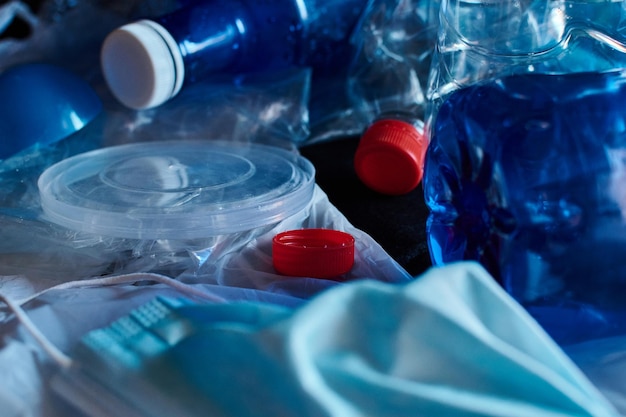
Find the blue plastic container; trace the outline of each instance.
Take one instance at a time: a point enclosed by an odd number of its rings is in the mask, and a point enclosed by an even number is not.
[[[72,72],[59,66],[42,63],[29,63],[17,65],[6,70],[0,74],[0,159],[7,158],[34,145],[45,145],[58,141],[71,135],[86,126],[103,110],[100,98],[87,82]]]
[[[442,11],[442,29],[430,83],[432,106],[427,129],[431,142],[426,156],[424,181],[425,199],[431,211],[427,226],[431,256],[435,265],[466,259],[479,260],[561,345],[626,332],[626,143],[626,73],[626,39],[619,22],[624,13],[624,2],[470,2],[445,0]]]

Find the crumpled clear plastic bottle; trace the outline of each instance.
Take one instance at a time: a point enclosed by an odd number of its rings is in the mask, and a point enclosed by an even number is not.
[[[429,83],[430,107],[427,128],[431,143],[427,153],[424,182],[426,201],[431,211],[427,226],[432,260],[437,265],[461,259],[477,259],[522,303],[559,343],[563,344],[626,332],[626,268],[623,260],[626,253],[626,112],[623,105],[626,95],[626,32],[622,23],[626,15],[624,1],[607,2],[554,0],[543,2],[443,0],[440,33]]]
[[[370,188],[383,194],[398,195],[412,191],[422,180],[424,155],[427,145],[423,130],[424,109],[426,102],[424,94],[436,38],[438,1],[412,0],[406,1],[382,0],[369,3],[358,31],[353,34],[353,41],[358,51],[352,64],[348,84],[348,89],[353,106],[357,109],[365,124],[354,160],[355,169],[360,179]]]

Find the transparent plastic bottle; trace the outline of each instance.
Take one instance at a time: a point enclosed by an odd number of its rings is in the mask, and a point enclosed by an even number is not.
[[[431,212],[427,225],[430,252],[434,265],[469,259],[480,261],[561,345],[626,332],[626,168],[626,58],[625,5],[623,1],[608,2],[553,0],[542,2],[443,0],[439,40],[430,77],[429,96],[431,103],[426,128],[430,143],[425,162],[424,193]]]
[[[436,37],[438,1],[414,0],[403,1],[391,0],[372,1],[364,14],[364,20],[368,23],[360,26],[360,32],[354,34],[354,42],[358,49],[349,79],[348,87],[354,109],[364,115],[365,125],[354,159],[355,171],[363,183],[375,191],[390,195],[400,195],[410,192],[420,183],[423,173],[424,154],[427,146],[424,130],[425,89]]]
[[[362,182],[373,190],[383,194],[392,195],[400,195],[408,193],[417,187],[421,181],[423,176],[424,156],[428,143],[424,136],[423,121],[411,113],[390,112],[380,114],[367,128],[361,137],[354,159],[355,171]]]
[[[212,74],[238,74],[267,71],[296,66],[311,67],[321,72],[334,70],[347,64],[350,58],[348,38],[365,5],[366,0],[268,0],[260,2],[249,0],[196,0],[172,13],[153,19],[145,19],[122,26],[108,35],[104,42],[101,53],[101,64],[105,79],[114,96],[126,106],[137,109],[153,107],[161,104],[177,94],[185,83],[193,83]]]

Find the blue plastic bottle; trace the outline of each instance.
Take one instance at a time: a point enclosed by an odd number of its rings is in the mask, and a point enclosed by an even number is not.
[[[561,345],[626,332],[626,105],[625,40],[619,25],[624,12],[622,2],[594,3],[565,1],[537,11],[511,3],[508,10],[489,15],[491,2],[480,11],[496,27],[467,26],[458,31],[465,44],[481,43],[471,54],[448,46],[459,42],[452,31],[444,32],[431,78],[432,109],[427,129],[431,140],[426,158],[424,182],[425,198],[431,212],[427,226],[431,258],[436,265],[461,260],[479,260]],[[479,10],[468,3],[450,1],[446,10],[469,19]],[[503,40],[501,32],[511,37]]]
[[[348,63],[350,58],[348,38],[365,5],[365,0],[324,1],[320,0],[207,0],[192,2],[170,14],[154,19],[138,21],[121,27],[109,34],[102,47],[101,58],[103,74],[114,96],[127,106],[136,109],[154,107],[175,96],[185,83],[191,83],[213,74],[236,74],[265,71],[297,66],[311,67],[320,72],[330,72]]]

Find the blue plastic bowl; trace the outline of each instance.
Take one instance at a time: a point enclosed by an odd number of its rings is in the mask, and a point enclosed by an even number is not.
[[[81,129],[102,111],[102,101],[88,83],[70,71],[54,65],[38,63],[28,63],[9,68],[0,75],[0,159],[5,159],[35,144],[49,144],[65,138]]]

